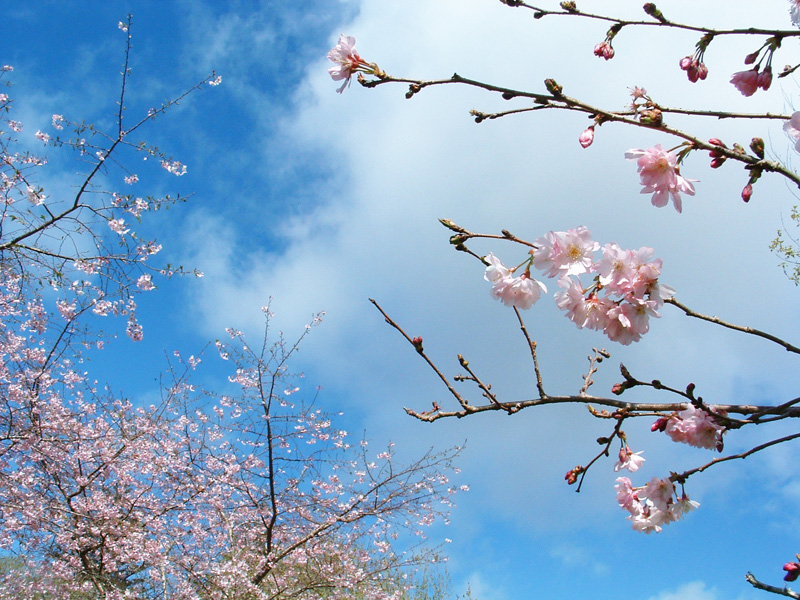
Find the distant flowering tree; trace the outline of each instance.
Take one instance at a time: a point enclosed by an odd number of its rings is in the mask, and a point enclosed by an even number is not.
[[[154,290],[158,280],[184,270],[152,263],[162,246],[136,234],[137,223],[176,198],[152,198],[108,190],[139,182],[138,174],[127,171],[119,150],[127,147],[154,159],[167,171],[180,177],[188,167],[133,137],[148,123],[193,91],[222,80],[214,73],[177,98],[130,122],[124,120],[129,71],[131,18],[119,25],[127,41],[115,130],[110,132],[55,114],[48,128],[20,141],[23,124],[13,119],[13,98],[0,92],[0,480],[0,598],[183,599],[338,598],[401,599],[414,581],[413,567],[438,557],[421,546],[417,534],[447,511],[454,490],[447,480],[456,450],[425,454],[408,465],[397,464],[392,447],[373,452],[365,440],[353,443],[312,400],[296,401],[300,374],[290,371],[289,360],[320,314],[292,344],[269,330],[269,308],[263,341],[250,347],[238,331],[215,347],[231,373],[215,390],[197,390],[189,377],[206,357],[175,354],[160,390],[160,398],[151,404],[104,389],[85,369],[84,356],[102,347],[106,338],[98,323],[121,316],[128,336],[136,343],[145,334],[136,316],[136,295]],[[25,149],[29,143],[76,151],[86,168],[69,198],[51,188],[47,181],[46,158]],[[6,65],[0,74],[9,93],[11,67]]]
[[[537,354],[537,342],[530,338],[520,311],[530,309],[548,289],[537,277],[555,279],[559,290],[553,295],[557,305],[577,327],[601,331],[612,341],[627,345],[639,341],[664,305],[671,305],[690,317],[765,339],[792,353],[800,354],[799,347],[773,334],[702,314],[677,301],[676,290],[660,282],[662,263],[651,248],[624,249],[614,243],[599,244],[584,226],[560,233],[552,231],[530,242],[505,230],[498,234],[475,233],[445,218],[440,221],[451,233],[450,244],[481,262],[492,296],[513,309],[529,350],[535,373],[536,398],[504,402],[460,354],[458,358],[462,371],[454,380],[476,384],[482,398],[477,404],[458,391],[425,352],[422,337],[411,337],[374,301],[377,308],[427,362],[457,402],[455,410],[445,410],[435,402],[431,411],[405,410],[423,422],[496,410],[513,415],[525,408],[556,403],[586,404],[595,417],[611,422],[609,434],[598,439],[601,451],[587,463],[571,468],[564,478],[579,490],[586,473],[602,456],[618,456],[614,471],[638,472],[645,460],[640,451],[634,453],[621,426],[635,417],[655,418],[651,431],[667,434],[673,441],[723,453],[724,436],[740,428],[800,417],[800,398],[776,401],[775,405],[711,405],[695,393],[695,385],[669,386],[657,380],[641,381],[621,365],[622,380],[612,387],[613,398],[588,394],[599,364],[611,355],[604,349],[595,349],[578,395],[554,395],[545,391]],[[476,123],[523,113],[562,109],[589,116],[593,123],[576,138],[582,148],[590,148],[600,126],[612,122],[648,130],[656,139],[678,139],[678,144],[666,150],[659,142],[646,149],[629,149],[623,156],[637,163],[642,194],[650,195],[654,207],[672,206],[681,213],[684,196],[695,196],[694,181],[680,172],[687,157],[699,151],[708,152],[714,169],[729,161],[741,164],[746,173],[741,198],[748,203],[763,173],[776,174],[800,189],[800,175],[782,161],[766,156],[763,139],[754,136],[746,148],[738,143],[727,145],[719,138],[704,139],[668,124],[670,115],[777,121],[800,152],[800,114],[748,113],[670,107],[657,102],[643,87],[632,87],[630,104],[623,110],[608,110],[570,96],[554,79],[546,79],[542,91],[514,89],[457,75],[444,79],[412,79],[390,75],[358,56],[353,38],[344,36],[328,57],[339,65],[354,65],[347,75],[360,71],[358,79],[365,89],[393,83],[406,84],[408,100],[428,87],[457,84],[475,87],[524,104],[498,113],[471,111]],[[728,30],[671,21],[654,3],[645,3],[643,19],[624,19],[582,10],[575,1],[561,1],[555,8],[535,6],[523,0],[499,0],[509,7],[532,11],[534,18],[582,18],[608,25],[605,37],[593,47],[594,55],[607,61],[615,58],[614,40],[630,28],[662,28],[694,32],[700,37],[692,54],[675,58],[676,68],[685,71],[690,82],[699,84],[708,77],[705,54],[717,38],[735,36],[757,41],[758,47],[744,57],[745,70],[731,74],[732,87],[746,97],[770,89],[773,81],[772,61],[786,40],[800,37],[800,1],[788,1],[787,29],[766,30],[747,26]],[[800,437],[799,432],[770,440],[744,452],[711,459],[695,468],[635,485],[629,477],[616,478],[617,501],[636,531],[658,532],[700,505],[683,490],[689,478],[722,462],[742,458]],[[787,275],[800,285],[800,250],[791,235],[782,231],[771,247],[783,260]],[[492,252],[487,255],[475,253],[468,245],[477,240],[503,241],[522,251],[508,264]],[[671,402],[627,402],[618,397],[632,388],[647,388],[674,396]],[[799,599],[800,593],[763,583],[750,574],[746,577],[753,587]],[[800,574],[800,558],[784,565],[785,581],[794,581]],[[780,78],[794,73],[800,65],[788,66],[775,75]],[[800,225],[800,210],[795,206],[791,218]],[[343,72],[330,70],[336,80]]]

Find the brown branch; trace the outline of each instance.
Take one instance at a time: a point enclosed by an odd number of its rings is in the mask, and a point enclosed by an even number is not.
[[[787,587],[780,588],[778,587],[763,583],[756,579],[751,573],[747,573],[745,577],[746,581],[751,584],[754,588],[796,599],[800,599],[800,594]]]
[[[744,459],[753,454],[775,445],[800,438],[800,433],[796,433],[764,443],[740,454],[726,456],[721,458],[716,458],[702,466],[691,469],[679,474],[674,474],[669,478],[674,481],[683,483],[689,477],[694,474],[702,472],[714,465],[736,459]]]
[[[533,362],[537,388],[540,398],[545,398],[546,394],[543,387],[542,378],[536,350],[537,346],[537,342],[531,339],[520,313],[517,307],[515,305],[513,308],[518,320],[520,324],[520,328],[528,344]]]
[[[387,323],[393,327],[414,347],[440,379],[448,390],[456,399],[462,407],[464,416],[472,412],[469,403],[465,401],[462,397],[450,384],[448,380],[435,365],[425,353],[421,343],[416,344],[405,332],[382,308],[375,300],[370,298],[369,300],[379,311],[384,317]],[[406,412],[410,415],[423,420],[429,420],[422,417],[428,413],[417,413],[411,409],[405,408]],[[499,403],[491,406],[499,406]]]
[[[512,7],[520,7],[535,11],[534,18],[538,19],[547,16],[566,16],[581,17],[615,24],[620,28],[625,26],[640,27],[666,27],[696,32],[714,36],[729,35],[757,35],[785,37],[795,37],[800,36],[800,32],[796,30],[770,30],[751,27],[747,28],[716,29],[679,23],[667,19],[662,16],[661,20],[646,21],[640,20],[628,20],[580,11],[576,8],[571,10],[549,10],[528,4],[522,0],[500,0],[500,2]]]
[[[522,91],[466,78],[455,73],[450,78],[435,80],[418,80],[385,75],[375,80],[367,80],[362,77],[358,81],[365,87],[370,88],[389,83],[408,83],[410,87],[406,95],[409,99],[424,88],[438,85],[455,84],[462,84],[501,94],[504,99],[523,98],[531,99],[542,107],[574,111],[589,115],[603,122],[616,122],[663,132],[686,141],[696,150],[715,151],[720,156],[743,163],[749,168],[764,172],[774,172],[787,178],[800,188],[800,176],[778,162],[759,158],[748,154],[739,153],[733,149],[710,144],[705,140],[664,124],[654,124],[637,120],[636,113],[629,111],[618,112],[606,110],[562,94],[558,84],[548,79],[548,88],[553,92],[546,94]],[[788,115],[755,116],[749,113],[736,113],[724,111],[700,111],[672,108],[667,111],[692,116],[712,116],[720,119],[727,118],[760,118],[789,119]],[[478,121],[493,117],[476,111],[472,111]],[[665,112],[661,107],[654,105],[655,109]],[[496,113],[495,119],[503,113]]]
[[[672,297],[664,302],[675,306],[681,310],[688,316],[707,321],[721,326],[727,328],[763,338],[773,342],[781,346],[790,352],[800,354],[800,348],[789,343],[773,335],[751,327],[741,326],[724,321],[715,316],[710,316],[704,315],[693,310],[682,304]]]

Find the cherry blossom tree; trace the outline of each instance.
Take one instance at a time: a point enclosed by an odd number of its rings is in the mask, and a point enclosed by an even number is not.
[[[124,108],[130,79],[131,18],[118,25],[126,39],[120,96],[112,132],[58,114],[35,138],[49,151],[74,151],[84,168],[71,197],[49,192],[45,158],[18,139],[24,125],[15,119],[9,65],[0,72],[7,93],[0,93],[0,184],[3,208],[0,217],[0,449],[0,598],[215,598],[402,598],[413,584],[415,566],[440,561],[438,552],[425,546],[423,529],[446,514],[455,489],[448,482],[457,450],[425,454],[407,465],[396,462],[393,447],[373,451],[366,439],[353,442],[325,411],[298,389],[302,374],[291,371],[290,358],[323,315],[317,315],[292,342],[270,329],[270,310],[266,306],[263,340],[251,346],[240,331],[228,330],[228,339],[196,355],[173,354],[155,402],[143,402],[98,383],[99,374],[88,372],[85,357],[114,339],[115,318],[121,321],[132,345],[145,335],[136,313],[136,298],[167,276],[202,273],[154,263],[161,245],[137,234],[138,223],[182,197],[140,197],[112,189],[139,181],[139,175],[128,170],[123,150],[136,152],[177,177],[188,167],[134,137],[188,94],[222,82],[215,72],[174,99],[129,122]],[[230,375],[213,389],[200,389],[193,384],[192,374],[210,360],[220,361]]]
[[[604,457],[615,457],[614,471],[634,477],[644,461],[638,440],[630,443],[622,426],[635,418],[652,419],[652,432],[667,435],[671,440],[723,455],[700,459],[697,467],[635,482],[626,475],[616,478],[616,500],[636,531],[656,534],[700,505],[686,493],[687,482],[708,469],[800,438],[800,432],[777,436],[743,452],[724,454],[724,441],[743,427],[764,426],[800,416],[797,398],[779,398],[767,405],[711,404],[702,399],[693,383],[677,384],[639,378],[621,364],[620,378],[607,395],[590,395],[594,375],[611,354],[606,348],[594,348],[578,394],[548,392],[538,358],[538,341],[531,337],[523,317],[550,290],[558,307],[576,327],[603,332],[613,344],[634,345],[648,332],[653,319],[672,307],[684,316],[765,340],[781,350],[800,355],[800,347],[776,334],[702,313],[678,301],[679,292],[660,281],[662,261],[652,248],[626,249],[611,241],[595,241],[585,226],[565,231],[536,232],[528,239],[504,229],[498,234],[476,232],[448,219],[441,219],[454,249],[480,262],[491,295],[513,311],[533,364],[535,390],[532,399],[501,399],[462,355],[457,355],[461,371],[450,379],[425,350],[422,337],[409,335],[376,301],[372,301],[388,323],[399,332],[435,373],[454,401],[453,409],[434,402],[431,409],[406,408],[408,415],[427,422],[497,411],[513,415],[527,408],[555,404],[584,404],[595,418],[608,422],[608,433],[598,439],[599,453],[566,472],[565,481],[579,490],[589,470]],[[730,176],[742,179],[741,201],[750,202],[763,175],[783,178],[796,195],[800,176],[787,161],[767,154],[763,138],[753,137],[747,144],[725,142],[724,123],[778,121],[792,144],[800,151],[800,114],[736,112],[664,105],[638,85],[630,88],[629,103],[623,110],[604,108],[586,99],[572,97],[555,79],[546,79],[539,90],[517,89],[456,74],[442,79],[421,79],[393,75],[358,55],[354,38],[343,35],[328,57],[336,65],[329,70],[333,80],[342,81],[341,93],[355,73],[364,89],[400,83],[408,100],[433,87],[460,85],[484,90],[514,104],[501,112],[469,111],[476,123],[556,110],[566,111],[590,118],[590,125],[575,132],[576,141],[585,149],[591,147],[602,126],[618,124],[647,130],[654,138],[651,148],[620,149],[620,157],[636,163],[641,190],[656,208],[670,205],[678,212],[700,191],[683,170],[687,157],[707,152],[714,170],[726,165]],[[684,71],[690,83],[702,86],[714,64],[706,64],[706,54],[719,38],[739,38],[750,53],[743,56],[744,70],[730,74],[730,94],[748,97],[770,89],[775,78],[791,76],[800,64],[773,73],[773,59],[784,52],[783,45],[800,37],[800,2],[788,1],[786,22],[775,29],[711,27],[674,21],[654,3],[644,3],[641,18],[631,19],[596,13],[571,0],[544,6],[522,0],[499,0],[508,8],[532,15],[535,20],[582,19],[597,23],[600,41],[587,53],[608,62],[616,56],[614,42],[632,29],[654,29],[697,34],[694,51],[675,55],[675,68]],[[790,278],[798,283],[798,245],[792,231],[784,228],[772,244]],[[670,119],[679,115],[684,123],[707,118],[717,119],[720,135],[707,139],[671,125]],[[748,573],[747,580],[755,588],[799,599],[794,590],[765,583]],[[795,581],[800,573],[800,555],[783,566],[785,582]],[[641,390],[672,397],[659,401],[642,401],[634,396]],[[473,384],[479,399],[474,401],[457,383]],[[790,219],[800,222],[796,205]],[[493,250],[472,250],[479,245]]]

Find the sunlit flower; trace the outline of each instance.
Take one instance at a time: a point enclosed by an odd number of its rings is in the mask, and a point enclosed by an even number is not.
[[[632,160],[637,160],[638,170],[640,174],[640,183],[644,186],[640,193],[653,193],[651,201],[654,206],[661,207],[665,206],[671,198],[677,211],[681,213],[682,207],[680,192],[693,196],[695,191],[691,181],[681,176],[677,162],[677,156],[672,152],[665,151],[660,144],[646,150],[632,149],[625,153],[625,158]]]

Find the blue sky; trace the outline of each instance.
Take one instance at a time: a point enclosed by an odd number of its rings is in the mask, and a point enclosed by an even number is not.
[[[586,119],[559,113],[527,115],[475,125],[468,109],[497,110],[510,105],[484,92],[454,87],[428,90],[408,101],[401,86],[365,90],[356,84],[339,96],[324,56],[342,33],[356,36],[360,54],[395,76],[446,77],[453,73],[539,91],[544,77],[556,78],[568,94],[612,108],[626,105],[628,88],[639,84],[663,104],[791,113],[798,86],[791,78],[746,100],[727,81],[758,42],[719,40],[705,57],[711,72],[705,83],[691,86],[676,64],[697,42],[695,35],[626,31],[615,42],[617,57],[606,63],[590,53],[606,32],[600,24],[567,19],[533,20],[529,12],[507,8],[495,0],[334,0],[302,2],[11,2],[5,4],[2,63],[13,65],[15,107],[33,146],[33,132],[47,127],[52,113],[107,125],[115,114],[124,39],[116,23],[134,13],[129,115],[140,114],[217,70],[223,85],[194,94],[141,135],[189,166],[186,176],[175,179],[142,167],[141,192],[193,194],[189,202],[164,213],[152,226],[171,261],[204,271],[205,278],[172,280],[140,302],[146,338],[135,351],[125,339],[96,361],[97,377],[137,394],[152,394],[167,352],[195,353],[231,325],[258,336],[262,306],[271,296],[280,329],[298,333],[319,309],[328,314],[298,355],[310,388],[322,386],[321,405],[344,412],[344,427],[380,443],[393,439],[402,455],[468,442],[460,465],[471,492],[460,499],[448,529],[434,532],[452,539],[449,568],[458,592],[469,583],[479,600],[576,597],[714,600],[764,597],[744,582],[745,571],[777,584],[781,565],[798,552],[796,504],[800,498],[795,448],[784,447],[738,464],[723,465],[690,482],[686,490],[702,507],[685,520],[649,537],[633,532],[614,501],[612,461],[593,470],[581,495],[564,485],[563,472],[593,456],[595,438],[608,432],[578,406],[425,424],[404,417],[403,406],[421,409],[450,400],[432,375],[366,300],[373,296],[453,375],[456,353],[464,354],[504,398],[530,398],[535,390],[513,314],[490,298],[480,265],[452,251],[437,218],[446,217],[472,230],[496,232],[504,227],[530,240],[553,230],[587,225],[601,243],[653,247],[664,262],[663,281],[678,289],[678,299],[698,310],[798,340],[797,289],[782,275],[767,247],[796,196],[777,177],[763,176],[748,206],[738,198],[746,176],[733,165],[712,172],[701,154],[690,157],[682,174],[698,180],[696,197],[684,199],[684,214],[653,207],[639,191],[635,165],[622,158],[626,149],[670,142],[649,132],[604,125],[587,151],[576,143]],[[604,344],[613,354],[596,379],[595,394],[607,394],[616,380],[615,365],[623,361],[635,374],[683,385],[692,380],[708,402],[781,402],[796,396],[797,364],[768,343],[690,321],[668,306],[641,343],[625,348],[571,325],[547,298],[531,310],[527,323],[539,341],[546,386],[553,393],[577,392],[590,348]],[[790,27],[785,1],[751,2],[659,2],[670,18],[704,24]],[[707,462],[708,453],[674,445],[642,424],[627,431],[633,450],[645,450],[647,478]],[[700,122],[687,129],[741,143],[760,134],[777,157],[797,162],[778,125]],[[69,192],[70,164],[51,152],[51,189]],[[726,448],[740,451],[768,439],[769,430],[728,435]],[[606,2],[608,13],[639,16],[639,3]],[[515,260],[510,248],[485,243],[478,250]],[[796,45],[787,42],[777,62],[796,63]]]

